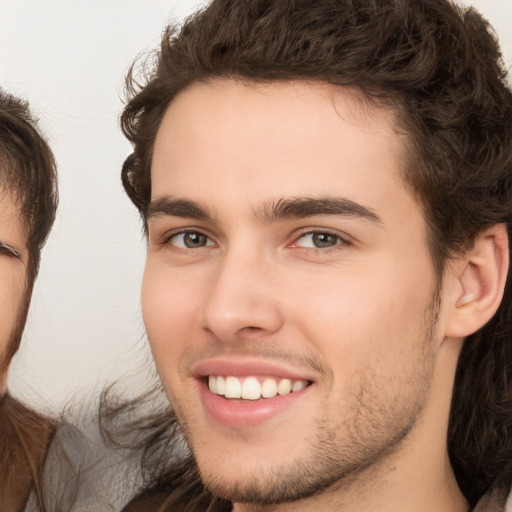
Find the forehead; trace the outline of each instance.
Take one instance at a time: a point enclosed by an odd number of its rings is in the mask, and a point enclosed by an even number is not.
[[[192,85],[178,95],[168,108],[156,137],[152,166],[152,201],[164,195],[184,196],[203,202],[241,203],[244,207],[285,197],[340,195],[362,202],[371,202],[391,189],[399,187],[402,193],[406,192],[401,179],[401,168],[404,151],[403,136],[398,133],[393,111],[370,104],[361,94],[349,89],[318,83],[299,81],[258,84],[225,79]]]

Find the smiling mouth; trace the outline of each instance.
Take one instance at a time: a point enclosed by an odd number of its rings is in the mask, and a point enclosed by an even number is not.
[[[258,400],[262,398],[267,399],[290,394],[301,390],[312,384],[312,381],[298,379],[294,380],[285,378],[281,379],[276,379],[271,377],[259,378],[251,376],[243,378],[232,376],[216,376],[210,375],[208,378],[208,387],[211,392],[217,395],[230,399]]]

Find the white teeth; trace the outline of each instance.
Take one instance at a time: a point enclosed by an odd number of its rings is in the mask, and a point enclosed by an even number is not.
[[[211,376],[209,376],[208,379],[208,386],[210,390],[211,391],[216,394],[218,394],[217,391],[217,385],[216,387],[217,380],[215,377]]]
[[[215,384],[216,389],[215,393],[222,396],[225,395],[225,388],[226,390],[225,384],[225,380],[222,376],[218,376],[216,379],[216,386]]]
[[[268,378],[266,379],[265,379],[262,385],[261,394],[263,398],[272,398],[276,396],[277,394],[277,384],[275,380],[273,379]]]
[[[241,398],[241,384],[238,378],[232,376],[228,376],[225,380],[225,396],[228,398]]]
[[[278,395],[285,395],[291,392],[297,392],[305,388],[309,383],[305,380],[298,380],[282,379],[278,381],[272,378],[265,378],[261,384],[257,377],[247,377],[242,379],[232,376],[208,376],[208,386],[210,391],[218,395],[224,395],[228,398],[236,399],[257,400],[261,398],[272,398]]]
[[[307,381],[301,380],[296,380],[298,381],[293,381],[292,386],[292,392],[296,392],[301,390],[304,389],[307,385]]]
[[[253,377],[249,377],[244,380],[242,385],[241,394],[241,398],[244,399],[256,400],[260,398],[261,394],[261,386],[257,379]]]
[[[278,390],[279,395],[284,395],[290,393],[292,389],[292,383],[290,379],[282,379],[279,383],[277,387],[277,392]]]

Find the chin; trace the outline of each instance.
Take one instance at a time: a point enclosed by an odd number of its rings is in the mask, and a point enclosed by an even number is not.
[[[306,456],[303,461],[299,458],[285,462],[271,464],[260,456],[260,460],[251,461],[241,449],[236,456],[232,458],[219,455],[205,460],[198,459],[198,464],[202,480],[205,486],[215,495],[234,502],[264,505],[273,505],[292,502],[309,498],[331,487],[336,486],[347,477],[358,470],[354,467],[342,467],[336,464],[312,463]]]

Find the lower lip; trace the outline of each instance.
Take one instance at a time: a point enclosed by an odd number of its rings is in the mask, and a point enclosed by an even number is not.
[[[299,391],[290,393],[282,396],[278,395],[273,398],[254,400],[241,401],[228,399],[211,392],[204,381],[200,381],[200,393],[203,404],[207,412],[214,421],[223,425],[231,427],[249,427],[258,425],[267,421],[277,416],[286,410],[298,401],[309,390],[311,385]]]

